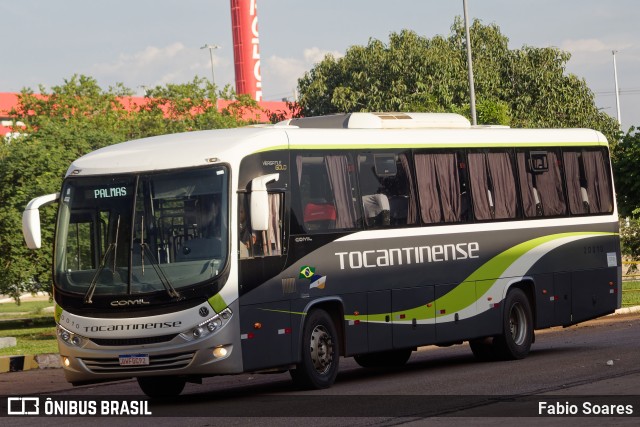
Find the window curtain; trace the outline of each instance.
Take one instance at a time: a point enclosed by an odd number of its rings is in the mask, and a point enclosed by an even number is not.
[[[493,185],[493,194],[495,217],[496,219],[515,218],[517,202],[516,187],[510,154],[506,152],[492,152],[487,154],[487,160],[490,177]]]
[[[537,202],[533,190],[534,189],[532,175],[528,170],[525,151],[517,153],[518,173],[523,207],[524,215],[527,217],[536,217],[536,204]]]
[[[355,205],[353,200],[351,176],[348,169],[348,160],[346,155],[330,155],[325,157],[325,162],[329,179],[335,199],[337,217],[336,220],[336,228],[343,229],[355,228],[356,212]]]
[[[479,220],[487,220],[492,218],[491,209],[488,192],[490,190],[488,177],[487,173],[485,153],[470,153],[468,157],[469,169],[469,173],[471,184],[471,188],[473,195],[473,206],[475,218]]]
[[[469,153],[469,168],[471,184],[473,195],[473,202],[475,217],[479,220],[515,218],[517,201],[515,182],[510,156],[507,152],[492,152],[488,153]]]
[[[551,216],[560,215],[566,213],[566,206],[564,200],[564,192],[562,186],[562,180],[557,156],[555,152],[547,152],[548,160],[549,170],[540,174],[536,174],[535,178],[545,216]]]
[[[535,190],[537,190],[538,197],[541,204],[544,216],[552,216],[564,214],[566,211],[566,205],[564,201],[564,193],[562,187],[562,183],[558,158],[555,152],[547,152],[548,167],[548,171],[537,173],[530,171],[527,164],[527,152],[518,153],[518,161],[520,185],[523,202],[523,209],[526,217],[536,216],[536,207]]]
[[[579,152],[563,152],[565,178],[566,176],[567,193],[569,204],[570,212],[574,214],[582,214],[587,213],[582,198],[580,178],[579,156]]]
[[[421,203],[421,213],[423,221],[427,223],[446,222],[460,222],[461,208],[461,194],[455,153],[447,154],[419,154],[415,156],[416,172],[418,183],[418,193]]]
[[[410,167],[408,157],[404,154],[400,154],[399,158],[406,177],[409,184],[409,190],[410,190],[408,207],[407,224],[417,224],[417,212],[416,193]]]
[[[610,187],[609,178],[602,151],[585,151],[582,154],[587,184],[587,191],[592,212],[605,213],[612,212],[613,205],[609,196],[610,192]]]

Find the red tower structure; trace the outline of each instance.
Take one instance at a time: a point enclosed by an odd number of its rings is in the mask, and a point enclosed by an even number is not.
[[[262,101],[262,87],[260,65],[259,43],[257,9],[256,0],[231,0],[232,36],[233,35],[236,90],[237,94],[247,94],[257,101]]]

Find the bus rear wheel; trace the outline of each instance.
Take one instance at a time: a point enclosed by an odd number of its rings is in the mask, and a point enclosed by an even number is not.
[[[137,380],[139,386],[144,393],[151,398],[168,398],[178,396],[183,390],[186,384],[184,379],[177,377],[168,377],[138,377]]]
[[[303,329],[301,362],[290,373],[294,382],[299,388],[308,389],[320,389],[330,387],[334,382],[338,372],[340,352],[338,335],[331,316],[324,310],[319,309],[309,312]]]
[[[525,293],[520,289],[514,287],[507,295],[504,306],[503,325],[503,335],[494,338],[493,346],[498,356],[503,359],[511,360],[524,359],[529,353],[533,338],[533,322],[532,312],[529,300]]]
[[[365,354],[354,356],[354,360],[362,367],[368,368],[373,367],[380,367],[387,368],[404,366],[409,359],[412,353],[412,349],[402,349],[400,350],[396,350],[381,352]]]

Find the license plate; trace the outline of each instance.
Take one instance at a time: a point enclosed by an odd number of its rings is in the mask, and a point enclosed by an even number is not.
[[[119,355],[119,362],[120,366],[142,366],[149,365],[149,354],[131,354],[129,355]]]

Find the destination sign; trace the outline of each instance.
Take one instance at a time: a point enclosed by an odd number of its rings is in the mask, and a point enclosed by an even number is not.
[[[118,197],[124,197],[128,196],[128,191],[127,187],[123,186],[119,187],[95,188],[87,192],[88,198],[99,199],[111,198]]]

